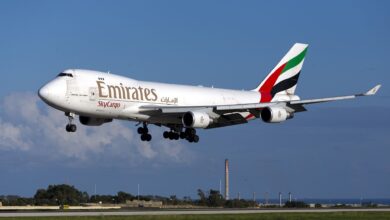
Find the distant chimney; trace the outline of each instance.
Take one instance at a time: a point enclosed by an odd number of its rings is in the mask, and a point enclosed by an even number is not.
[[[229,200],[229,162],[227,158],[225,161],[225,199],[228,200]]]
[[[289,194],[289,202],[292,202],[292,195],[290,191]]]
[[[283,193],[279,192],[279,206],[282,207],[282,194]]]

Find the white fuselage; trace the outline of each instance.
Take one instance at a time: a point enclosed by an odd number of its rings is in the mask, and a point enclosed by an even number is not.
[[[172,120],[171,123],[180,123],[180,120],[172,119],[166,116],[164,119],[151,117],[149,114],[143,114],[139,111],[139,107],[145,105],[188,106],[192,107],[199,106],[231,105],[247,103],[258,103],[260,100],[260,93],[255,91],[244,91],[202,87],[200,86],[190,86],[160,83],[140,81],[121,76],[96,71],[75,69],[63,71],[72,75],[59,76],[40,89],[39,94],[48,105],[65,112],[72,112],[78,115],[105,118],[124,119],[128,120],[145,121],[156,123],[166,123]],[[249,113],[243,113],[244,118]]]
[[[149,134],[148,125],[151,124],[168,127],[170,131],[164,131],[163,136],[172,140],[185,139],[191,142],[199,142],[199,137],[194,129],[201,128],[209,129],[246,123],[250,120],[260,118],[267,123],[280,123],[292,118],[296,112],[306,111],[305,105],[373,95],[380,89],[379,84],[367,92],[353,95],[313,99],[301,100],[295,93],[308,45],[296,42],[279,62],[257,87],[250,91],[245,91],[211,88],[140,81],[125,77],[96,71],[76,69],[71,69],[63,71],[53,80],[42,87],[38,93],[42,100],[53,107],[64,112],[69,121],[65,128],[67,132],[74,132],[78,129],[72,122],[77,114],[81,124],[89,126],[97,126],[110,122],[114,119],[130,120],[142,123],[142,127],[138,127],[137,131],[140,135],[142,141],[150,141],[153,137]]]

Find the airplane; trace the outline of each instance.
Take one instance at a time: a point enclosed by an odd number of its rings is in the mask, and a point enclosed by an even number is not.
[[[280,123],[293,118],[295,113],[306,111],[305,105],[339,100],[352,99],[357,97],[375,95],[382,85],[377,85],[365,93],[343,96],[302,100],[295,92],[308,47],[308,44],[296,43],[265,78],[255,89],[246,91],[162,83],[141,81],[122,76],[98,71],[79,69],[70,69],[62,71],[57,77],[40,88],[38,92],[39,97],[48,105],[65,113],[69,121],[66,127],[66,132],[75,132],[77,128],[73,121],[78,114],[81,125],[96,126],[111,122],[115,119],[133,121],[138,122],[138,132],[142,141],[151,141],[152,137],[149,132],[148,125],[166,126],[169,130],[163,132],[163,137],[172,140],[185,139],[190,142],[198,143],[199,139],[195,129],[209,129],[246,123],[251,120],[259,118],[266,123]]]

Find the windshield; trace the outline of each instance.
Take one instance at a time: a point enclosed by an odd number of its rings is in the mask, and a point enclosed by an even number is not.
[[[59,76],[58,77],[68,76],[69,77],[73,77],[73,75],[69,73],[61,73],[57,75]]]

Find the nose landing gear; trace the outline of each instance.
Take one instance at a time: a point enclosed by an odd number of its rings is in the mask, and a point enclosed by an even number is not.
[[[152,137],[148,132],[149,131],[146,123],[143,123],[143,127],[139,127],[137,130],[138,134],[142,135],[140,137],[142,141],[151,141]]]
[[[74,124],[72,124],[72,122],[74,119],[75,115],[74,113],[66,112],[65,114],[68,118],[69,122],[66,126],[66,131],[69,132],[76,132],[77,128],[78,127]]]

